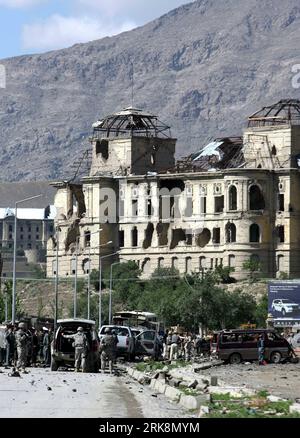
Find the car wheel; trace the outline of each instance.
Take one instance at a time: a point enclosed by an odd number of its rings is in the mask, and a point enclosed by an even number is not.
[[[230,356],[229,361],[229,363],[232,364],[237,364],[241,363],[242,359],[240,354],[238,353],[234,353]]]
[[[59,363],[54,359],[52,357],[51,364],[51,368],[50,366],[51,371],[57,371],[59,367]]]
[[[270,357],[270,362],[274,364],[279,364],[281,362],[282,356],[280,352],[273,352]]]

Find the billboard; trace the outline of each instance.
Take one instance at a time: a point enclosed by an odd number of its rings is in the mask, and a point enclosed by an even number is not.
[[[277,281],[269,282],[268,287],[268,312],[271,313],[274,319],[274,327],[291,327],[295,325],[300,325],[300,280],[287,280],[285,281]]]

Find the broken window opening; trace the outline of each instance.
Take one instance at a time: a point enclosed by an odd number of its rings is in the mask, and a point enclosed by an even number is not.
[[[148,223],[147,227],[145,231],[145,237],[143,243],[143,249],[146,249],[150,247],[152,243],[152,240],[154,231],[154,227],[152,223]]]
[[[206,214],[207,210],[206,209],[206,197],[200,197],[200,213],[202,214]]]
[[[258,225],[256,224],[252,224],[250,227],[250,235],[249,237],[250,243],[259,243],[260,241],[260,229]]]
[[[186,234],[186,245],[191,246],[192,246],[193,242],[193,235],[191,234]]]
[[[96,143],[96,155],[102,154],[101,155],[104,160],[107,160],[109,155],[108,149],[109,145],[109,144],[108,140],[104,139],[100,140],[97,140]]]
[[[255,185],[250,186],[249,195],[249,200],[250,200],[249,204],[250,210],[255,211],[260,210],[264,210],[265,208],[265,204],[264,197],[261,190],[259,186]]]
[[[226,242],[229,243],[235,243],[236,241],[236,226],[232,223],[228,223],[226,226]]]
[[[142,264],[141,268],[143,272],[147,274],[149,272],[151,264],[150,262],[150,258],[146,258],[142,263]]]
[[[147,199],[146,203],[147,215],[149,217],[151,217],[153,215],[152,206],[152,201],[151,199]]]
[[[125,239],[124,230],[119,230],[118,236],[119,242],[119,247],[123,248],[125,243]]]
[[[279,225],[278,227],[277,225],[277,234],[279,241],[279,243],[284,243],[285,241],[285,232],[284,227],[283,225]]]
[[[190,273],[192,268],[192,258],[190,257],[186,257],[185,264],[185,273]]]
[[[91,232],[89,231],[85,231],[84,234],[84,245],[85,247],[89,247],[90,246],[91,238]]]
[[[204,247],[208,244],[211,239],[211,233],[209,229],[205,228],[204,228],[202,232],[196,236],[196,243],[198,246],[203,248]]]
[[[228,266],[231,267],[235,267],[235,255],[229,255],[228,260]]]
[[[158,260],[158,267],[159,269],[164,267],[164,258],[162,257],[161,256]]]
[[[137,227],[134,227],[132,230],[131,234],[132,242],[132,247],[137,247],[138,245],[138,232]]]
[[[172,260],[172,265],[171,263],[172,269],[177,269],[178,267],[178,259],[177,257],[173,257]]]
[[[229,190],[229,209],[230,211],[234,211],[237,210],[237,190],[236,186],[231,186]]]
[[[163,223],[158,223],[156,229],[158,237],[158,245],[160,246],[164,246],[168,245],[168,234],[169,224]]]
[[[177,218],[181,218],[181,214],[179,208],[179,199],[182,193],[185,189],[185,183],[181,180],[160,180],[159,185],[159,194],[160,192],[159,201],[159,211],[160,219],[164,220],[168,220]]]
[[[215,196],[215,213],[222,213],[224,209],[224,197],[223,195],[221,196]]]
[[[172,249],[176,248],[181,241],[185,242],[186,240],[186,235],[183,229],[179,228],[181,229],[176,229],[172,230],[172,239],[170,247],[170,249]]]
[[[284,194],[279,194],[278,197],[278,211],[284,211]]]
[[[201,256],[199,259],[199,264],[200,270],[201,270],[205,268],[205,264],[206,258],[205,256]]]
[[[214,244],[220,244],[220,237],[221,233],[220,232],[220,228],[216,227],[218,228],[213,228],[213,236],[212,240]]]
[[[137,217],[138,213],[138,200],[136,199],[134,200],[132,200],[132,215],[133,217]]]
[[[90,270],[90,259],[86,258],[82,261],[82,269],[84,273],[85,274],[89,274]]]

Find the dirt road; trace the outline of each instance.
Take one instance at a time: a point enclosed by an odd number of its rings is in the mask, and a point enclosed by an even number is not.
[[[228,384],[233,386],[236,385],[240,386],[244,385],[250,388],[261,390],[268,390],[274,395],[275,395],[291,399],[300,398],[300,364],[283,364],[275,365],[269,364],[265,366],[260,366],[254,362],[249,364],[231,365],[225,365],[212,369],[202,371],[201,374],[210,376],[212,375],[217,376]]]
[[[151,391],[132,381],[125,376],[116,377],[110,375],[67,372],[61,371],[52,373],[49,369],[35,368],[29,368],[29,374],[21,374],[21,378],[8,376],[9,371],[1,367],[0,380],[0,418],[13,418],[17,417],[26,418],[128,418],[180,417],[185,414],[181,409],[167,401],[163,396],[153,397]]]

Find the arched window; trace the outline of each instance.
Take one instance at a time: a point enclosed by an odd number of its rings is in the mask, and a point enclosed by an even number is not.
[[[250,187],[249,194],[249,206],[250,210],[262,210],[265,208],[265,204],[264,197],[260,188],[258,185],[253,185]]]
[[[226,242],[229,243],[235,243],[236,241],[236,228],[235,224],[231,223],[230,223],[226,225]]]
[[[161,256],[158,260],[158,268],[163,268],[164,266],[164,258],[162,257]]]
[[[177,269],[178,267],[178,259],[177,257],[173,257],[172,260],[172,267],[173,269]]]
[[[205,268],[205,262],[206,258],[205,256],[201,256],[199,259],[199,264],[200,270],[204,268]]]
[[[237,210],[237,190],[235,186],[231,186],[229,189],[229,209],[230,211],[234,211]]]
[[[137,247],[138,245],[138,234],[137,227],[134,227],[132,230],[132,247]]]
[[[260,242],[260,229],[258,225],[257,224],[253,224],[250,226],[249,235],[249,241],[252,243],[256,243]]]
[[[185,271],[186,273],[190,273],[191,271],[191,266],[192,258],[190,257],[186,257],[186,262]]]
[[[228,260],[228,266],[231,267],[235,267],[235,255],[229,255]]]

